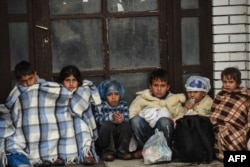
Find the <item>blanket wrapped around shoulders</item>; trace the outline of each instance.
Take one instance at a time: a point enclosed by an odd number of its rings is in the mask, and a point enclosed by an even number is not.
[[[213,126],[215,137],[215,143],[214,147],[216,156],[218,159],[223,160],[224,158],[224,151],[240,151],[247,150],[247,142],[249,139],[249,135],[248,137],[250,126],[250,91],[245,88],[241,87],[232,92],[228,92],[225,90],[220,91],[216,96],[213,103],[211,110],[211,114],[210,119]]]
[[[8,153],[22,153],[29,157],[32,164],[46,160],[52,161],[60,157],[69,162],[77,162],[81,163],[87,154],[91,153],[98,162],[98,157],[95,152],[94,143],[98,136],[94,117],[92,111],[92,107],[100,105],[101,101],[97,90],[94,84],[90,81],[84,80],[82,85],[74,92],[69,92],[66,88],[59,84],[54,82],[42,82],[29,87],[16,86],[11,92],[5,105],[0,108],[2,113],[0,120],[0,139],[5,138],[5,151]],[[9,112],[5,112],[7,107]]]

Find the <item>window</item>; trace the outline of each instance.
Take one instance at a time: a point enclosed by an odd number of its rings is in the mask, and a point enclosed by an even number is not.
[[[211,2],[199,0],[96,0],[38,0],[34,1],[30,0],[8,0],[8,4],[5,0],[0,2],[3,9],[0,12],[2,18],[0,22],[3,28],[0,30],[0,34],[3,38],[7,42],[0,47],[1,55],[7,55],[0,62],[4,70],[0,71],[0,75],[7,76],[1,89],[3,93],[0,97],[3,102],[13,86],[14,77],[12,73],[15,64],[22,59],[28,60],[34,64],[40,77],[49,80],[54,80],[62,67],[69,64],[73,64],[79,67],[85,79],[88,79],[97,84],[104,79],[113,78],[119,80],[124,86],[126,91],[124,99],[130,102],[135,96],[135,92],[148,88],[148,76],[150,72],[157,68],[161,67],[169,71],[171,78],[171,91],[175,93],[184,91],[183,84],[188,76],[195,74],[203,75],[212,79],[211,30]]]

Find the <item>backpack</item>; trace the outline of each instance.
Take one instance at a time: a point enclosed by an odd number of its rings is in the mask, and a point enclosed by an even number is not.
[[[214,158],[214,148],[213,150],[214,142],[214,138],[213,127],[210,121],[209,117],[202,116],[196,115],[185,115],[184,117],[177,120],[176,121],[176,125],[174,134],[173,153],[173,161],[182,162],[189,162],[206,163],[210,163]]]

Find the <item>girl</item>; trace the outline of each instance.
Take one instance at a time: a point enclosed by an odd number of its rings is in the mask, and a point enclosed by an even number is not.
[[[76,66],[70,65],[63,68],[62,69],[59,76],[58,81],[60,83],[69,91],[73,93],[83,84],[81,74],[79,70]],[[82,152],[84,148],[79,144],[82,142],[78,142],[78,139],[84,138],[84,134],[76,134],[76,139],[79,146],[78,147],[80,150],[80,156],[83,155],[85,156],[78,159],[84,159],[82,163],[85,165],[93,165],[95,164],[95,160],[93,156],[95,153],[94,154],[94,149],[89,149],[86,156],[86,153],[81,153],[81,150]],[[91,126],[91,124],[87,115],[89,114],[92,115],[92,113],[89,113],[89,111],[86,112],[85,111],[82,117],[83,118],[78,117],[74,117],[75,120],[74,123],[79,123],[82,121],[84,121],[86,123],[90,126]],[[80,125],[75,125],[75,132],[77,133],[77,128],[80,128]],[[93,143],[92,146],[94,147]]]

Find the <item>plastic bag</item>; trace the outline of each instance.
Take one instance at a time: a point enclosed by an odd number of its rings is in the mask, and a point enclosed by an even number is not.
[[[129,147],[129,151],[131,152],[136,151],[137,147],[137,142],[134,135],[133,134],[130,140]]]
[[[167,143],[166,139],[163,133],[157,129],[155,130],[155,134],[151,136],[145,144],[143,148],[142,155],[143,155],[144,163],[145,164],[151,164],[166,161],[171,161],[172,157],[172,151],[169,147]]]

